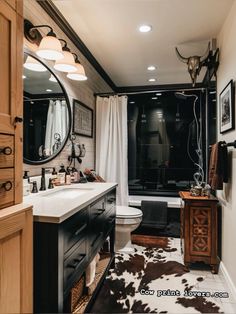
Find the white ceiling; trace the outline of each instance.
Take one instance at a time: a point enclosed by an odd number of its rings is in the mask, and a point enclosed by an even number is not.
[[[117,86],[136,86],[140,85],[190,83],[190,77],[186,70],[186,65],[180,62],[175,53],[176,45],[184,56],[200,55],[205,52],[208,41],[217,36],[235,0],[53,0],[53,2],[107,73]],[[139,33],[138,26],[146,23],[152,26],[152,31],[148,33]],[[150,73],[147,69],[147,65],[155,65],[158,70]],[[152,83],[147,82],[150,77],[157,78],[156,82]]]

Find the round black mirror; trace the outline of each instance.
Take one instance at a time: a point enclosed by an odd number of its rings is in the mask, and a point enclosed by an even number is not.
[[[23,135],[24,140],[23,147],[23,152],[24,162],[30,164],[42,164],[48,162],[56,157],[63,149],[67,141],[71,128],[71,110],[69,100],[65,90],[63,86],[50,68],[32,54],[24,53],[24,68],[23,72],[24,90],[23,112],[24,116]]]

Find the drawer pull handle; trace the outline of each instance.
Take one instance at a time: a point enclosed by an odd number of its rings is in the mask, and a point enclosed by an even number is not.
[[[100,232],[96,237],[92,243],[91,246],[93,247],[100,238],[102,236],[103,232]]]
[[[68,264],[68,266],[66,267],[75,269],[85,256],[85,254],[81,254],[81,257],[78,259],[74,259],[73,264]]]
[[[87,224],[84,224],[81,228],[77,229],[75,233],[73,234],[76,236],[84,230],[87,226]]]
[[[0,182],[0,190],[2,188],[6,190],[4,191],[10,191],[12,188],[12,182],[11,181],[8,181],[4,182]]]
[[[23,122],[23,118],[18,116],[16,116],[14,120],[15,123],[22,123]]]
[[[109,198],[108,200],[108,204],[109,202],[110,204],[115,202],[115,198],[111,197],[113,198]]]
[[[0,154],[9,155],[13,154],[12,153],[12,148],[8,146],[8,147],[1,148],[0,146]]]

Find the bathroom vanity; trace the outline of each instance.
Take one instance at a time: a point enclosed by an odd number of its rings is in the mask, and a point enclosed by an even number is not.
[[[70,312],[70,307],[72,295],[72,289],[80,279],[88,266],[103,245],[108,236],[110,240],[110,247],[111,257],[114,253],[115,217],[116,191],[116,183],[88,183],[86,184],[76,184],[65,187],[59,187],[49,191],[41,192],[37,195],[25,197],[25,202],[33,203],[34,213],[34,312],[43,313]]]

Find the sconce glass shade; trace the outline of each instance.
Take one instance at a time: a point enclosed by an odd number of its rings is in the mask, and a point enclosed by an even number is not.
[[[32,71],[41,72],[46,72],[47,70],[47,68],[45,67],[39,62],[34,58],[30,56],[28,56],[23,66],[27,69]]]
[[[49,79],[49,81],[54,82],[58,82],[56,78],[55,78],[53,74],[52,73]]]
[[[52,36],[47,36],[43,37],[36,52],[37,55],[42,58],[49,60],[58,60],[63,58],[64,56],[62,51],[62,47],[60,42],[56,37]]]
[[[54,69],[55,69],[62,72],[66,72],[68,73],[77,71],[77,69],[73,55],[68,51],[63,51],[63,55],[64,55],[63,59],[58,60],[55,62]]]
[[[77,70],[76,71],[76,72],[66,74],[68,75],[66,76],[70,79],[79,81],[83,81],[87,80],[87,76],[85,75],[85,71],[83,66],[79,63],[76,63]]]

